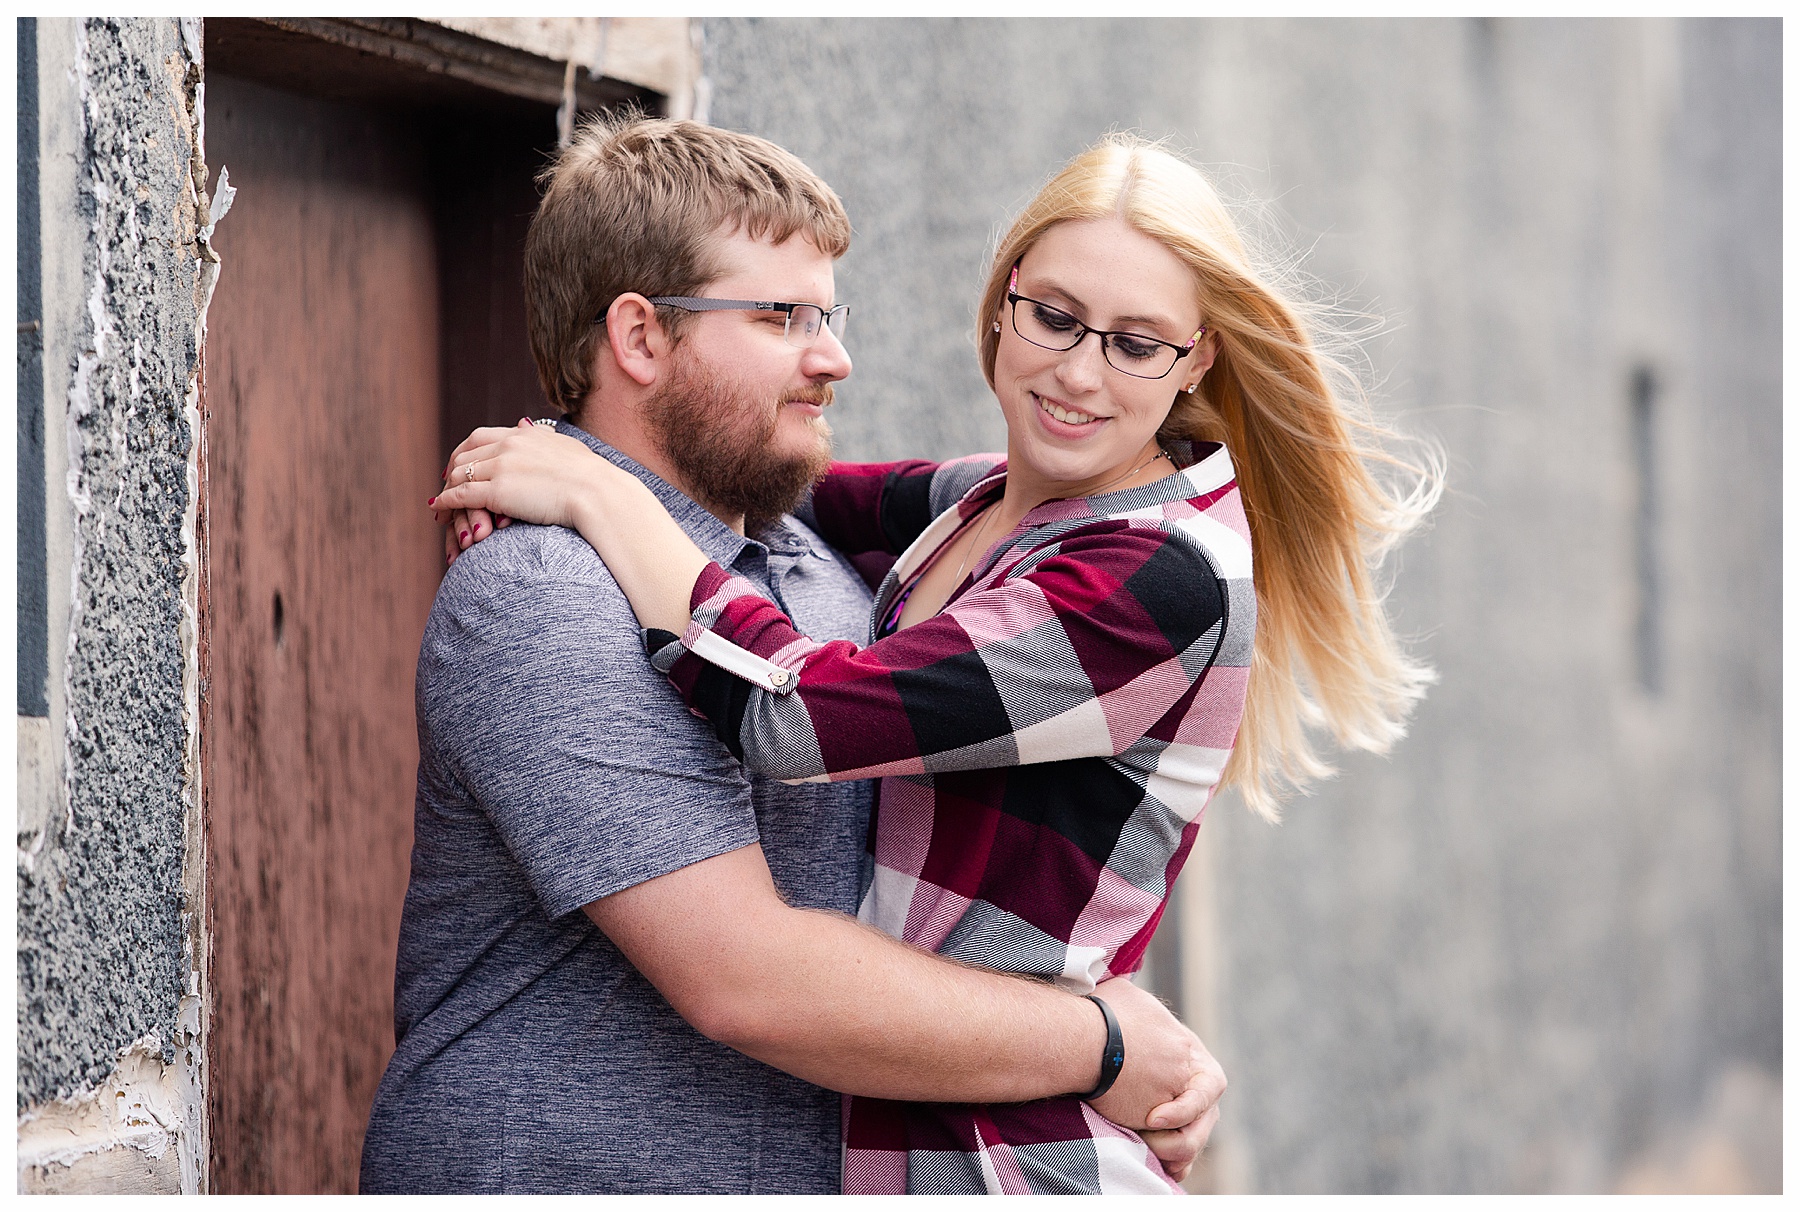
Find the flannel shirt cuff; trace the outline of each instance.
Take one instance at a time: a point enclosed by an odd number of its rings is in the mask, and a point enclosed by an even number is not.
[[[649,628],[639,630],[646,652],[652,665],[658,672],[668,675],[687,650],[682,646],[680,635],[661,629]]]

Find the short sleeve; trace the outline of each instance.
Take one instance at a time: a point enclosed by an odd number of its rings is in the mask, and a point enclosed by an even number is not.
[[[447,578],[422,644],[418,691],[420,717],[443,763],[488,816],[552,919],[623,889],[758,841],[745,774],[704,722],[690,713],[666,680],[646,665],[630,606],[584,542],[571,534],[591,564],[591,576],[544,575],[505,581],[473,575]]]

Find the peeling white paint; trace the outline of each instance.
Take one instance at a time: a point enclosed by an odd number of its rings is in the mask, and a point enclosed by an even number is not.
[[[205,1051],[199,1030],[202,1011],[199,996],[182,998],[173,1063],[163,1063],[163,1041],[153,1033],[121,1050],[119,1066],[101,1085],[27,1110],[19,1118],[17,1141],[18,1191],[27,1192],[63,1188],[70,1172],[115,1149],[133,1148],[153,1159],[165,1159],[173,1151],[179,1174],[179,1194],[203,1193],[207,1157],[193,1125],[204,1121],[204,1092],[200,1077]],[[140,1193],[178,1193],[161,1190],[152,1179]]]
[[[205,222],[198,235],[204,261],[215,264],[220,260],[211,246],[210,241],[218,222],[229,212],[238,191],[229,183],[229,171],[227,167],[221,166],[218,182],[205,217]],[[200,332],[203,337],[206,306],[210,303],[212,288],[216,281],[216,271],[205,287],[200,312]],[[196,138],[203,139],[203,123],[197,122]],[[200,150],[203,157],[203,143]]]
[[[203,59],[203,27],[201,18],[193,17],[179,17],[178,26],[188,58],[194,63],[201,63]]]
[[[223,167],[195,241],[198,299],[195,324],[196,362],[185,389],[183,415],[191,433],[186,468],[187,501],[182,522],[182,583],[181,642],[183,665],[184,769],[184,887],[187,909],[182,916],[188,988],[181,1004],[180,1028],[196,1042],[191,1050],[193,1087],[198,1096],[186,1121],[189,1129],[182,1138],[196,1158],[192,1183],[186,1158],[183,1162],[183,1191],[206,1192],[211,1133],[203,1095],[210,1082],[204,1041],[209,1027],[210,973],[205,907],[207,903],[203,778],[201,755],[200,592],[206,569],[199,539],[200,510],[205,488],[202,479],[206,434],[202,404],[208,312],[220,271],[220,260],[209,239],[236,196]],[[194,149],[187,195],[196,199],[204,196],[203,94],[197,83],[192,103]],[[184,18],[181,28],[193,61],[199,62],[198,35]]]

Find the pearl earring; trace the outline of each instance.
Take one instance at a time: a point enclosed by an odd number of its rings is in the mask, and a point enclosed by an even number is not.
[[[1197,390],[1198,382],[1187,386],[1182,390],[1187,394],[1192,394]]]
[[[996,333],[1001,331],[1001,326],[999,321],[995,320],[992,325],[992,331],[996,332]]]

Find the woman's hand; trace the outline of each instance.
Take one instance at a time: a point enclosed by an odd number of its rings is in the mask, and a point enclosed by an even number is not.
[[[434,520],[444,525],[447,566],[453,564],[462,551],[476,542],[509,525],[511,519],[503,515],[494,516],[482,509],[453,510],[447,513],[434,511]],[[444,474],[447,480],[451,469],[447,467]]]
[[[517,428],[488,427],[475,430],[455,451],[446,470],[446,490],[428,502],[437,521],[448,523],[446,552],[449,563],[463,550],[507,525],[514,516],[530,522],[574,526],[577,504],[605,475],[627,476],[576,440],[522,420]]]
[[[575,440],[522,420],[517,429],[479,428],[453,453],[446,490],[428,502],[438,520],[464,510],[475,516],[472,534],[455,538],[462,548],[482,537],[478,510],[538,524],[571,526],[592,546],[630,602],[642,626],[683,634],[691,621],[688,598],[708,558],[681,529],[647,485]]]

